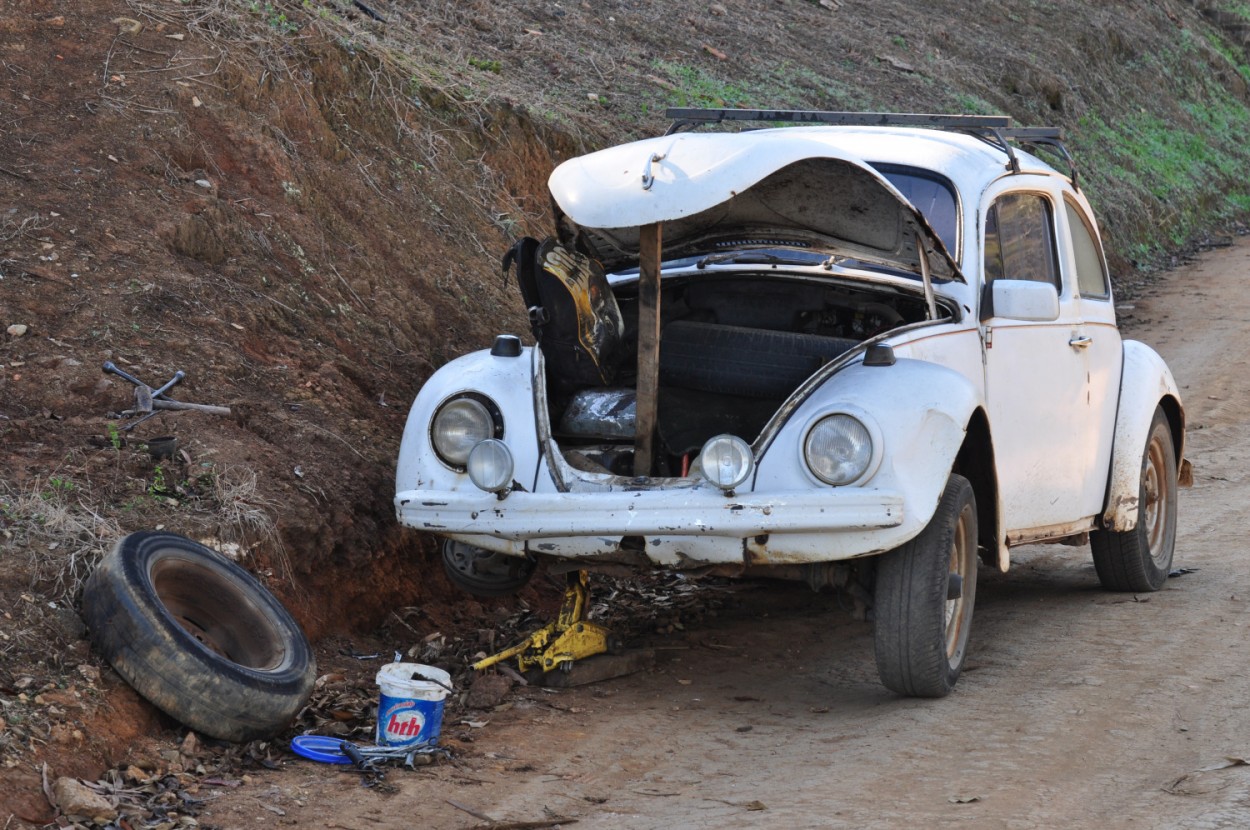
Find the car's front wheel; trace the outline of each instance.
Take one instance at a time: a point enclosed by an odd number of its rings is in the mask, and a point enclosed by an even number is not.
[[[878,558],[874,597],[876,663],[881,682],[890,689],[904,695],[922,697],[943,697],[953,689],[964,664],[971,624],[976,588],[977,554],[977,515],[974,491],[967,479],[952,473],[934,515],[924,530],[907,544]]]
[[[1096,572],[1104,589],[1121,592],[1148,592],[1160,590],[1165,583],[1172,565],[1176,527],[1178,480],[1176,454],[1169,424],[1162,409],[1156,409],[1143,455],[1139,488],[1139,515],[1136,527],[1127,531],[1096,531],[1091,533],[1090,540]]]
[[[446,573],[453,583],[471,595],[486,598],[509,596],[514,595],[526,585],[535,571],[536,563],[531,560],[489,551],[461,542],[448,539],[443,542],[442,557]]]

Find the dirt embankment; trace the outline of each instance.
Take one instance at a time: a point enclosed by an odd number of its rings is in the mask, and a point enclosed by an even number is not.
[[[432,557],[432,540],[396,529],[390,505],[391,475],[409,399],[433,369],[501,331],[524,331],[520,304],[498,275],[498,256],[515,235],[546,233],[545,174],[580,148],[664,130],[663,106],[753,106],[1011,113],[1024,122],[1066,125],[1085,154],[1083,176],[1108,225],[1121,278],[1158,243],[1145,229],[1162,228],[1164,246],[1243,205],[1223,190],[1250,167],[1250,148],[1234,138],[1250,125],[1239,19],[1177,1],[1136,9],[1073,3],[969,9],[966,3],[721,2],[488,3],[374,2],[380,21],[347,2],[11,0],[0,13],[0,323],[0,595],[0,698],[4,762],[26,775],[43,759],[84,774],[119,761],[138,736],[159,733],[163,724],[105,675],[97,684],[72,606],[75,588],[92,559],[121,532],[157,526],[237,546],[316,638],[372,628],[399,607],[416,640],[435,631],[483,628],[510,603],[467,603],[449,587]],[[105,359],[155,385],[184,369],[181,399],[232,407],[232,417],[167,413],[126,432],[109,415],[132,405],[130,384],[99,372]],[[159,465],[142,449],[146,437],[175,434],[184,453]],[[41,692],[74,690],[84,707],[34,702]],[[1181,140],[1194,134],[1211,152]]]

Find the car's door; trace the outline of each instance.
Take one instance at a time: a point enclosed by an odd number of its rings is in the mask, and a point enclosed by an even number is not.
[[[1088,509],[1084,490],[1099,432],[1093,418],[1089,388],[1089,352],[1080,311],[1080,298],[1057,233],[1064,205],[1053,178],[1038,176],[1011,176],[987,193],[981,212],[982,267],[985,285],[980,315],[985,359],[985,382],[1000,492],[1002,518],[1009,543],[1048,534],[1028,531],[1051,528],[1056,531],[1098,511]]]
[[[1116,323],[1110,283],[1097,227],[1087,206],[1072,193],[1063,196],[1063,228],[1060,233],[1061,249],[1065,249],[1067,266],[1075,276],[1082,325],[1080,346],[1086,355],[1091,426],[1096,430],[1089,456],[1090,466],[1083,480],[1082,511],[1089,516],[1101,512],[1106,496],[1123,360],[1121,339]]]

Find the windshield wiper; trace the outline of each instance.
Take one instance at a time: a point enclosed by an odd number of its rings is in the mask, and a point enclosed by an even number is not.
[[[922,276],[913,271],[900,267],[866,261],[854,258],[834,255],[830,257],[821,264],[824,268],[831,271],[835,269],[843,270],[852,269],[865,270],[902,276],[912,278]]]
[[[776,254],[757,251],[730,251],[705,256],[696,263],[697,269],[705,269],[708,265],[729,263],[738,264],[796,264],[800,265],[817,264],[811,252],[796,252],[794,256],[780,256]]]

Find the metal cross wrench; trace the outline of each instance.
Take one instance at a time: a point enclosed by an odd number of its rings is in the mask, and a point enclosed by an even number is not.
[[[114,374],[132,383],[138,388],[148,390],[152,399],[160,398],[171,388],[180,382],[185,376],[185,371],[177,370],[173,377],[165,384],[157,389],[153,389],[145,383],[116,366],[112,361],[105,361],[102,368],[104,372]]]
[[[110,361],[106,361],[102,367],[104,372],[114,374],[134,384],[136,388],[136,412],[144,414],[141,418],[123,428],[123,431],[129,431],[161,410],[194,410],[229,416],[232,410],[226,407],[180,402],[166,396],[165,393],[185,377],[185,372],[178,370],[172,378],[161,387],[153,389],[145,383],[121,369]]]

